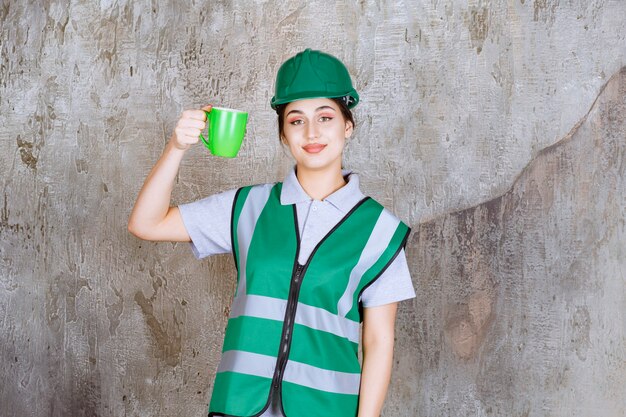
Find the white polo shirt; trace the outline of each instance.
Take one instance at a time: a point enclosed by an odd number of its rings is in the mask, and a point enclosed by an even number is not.
[[[314,200],[305,192],[298,180],[293,166],[284,180],[280,198],[281,204],[286,205],[296,204],[300,240],[299,263],[304,264],[317,244],[365,195],[360,191],[358,175],[346,170],[341,171],[347,184],[322,200]],[[190,246],[197,259],[216,254],[232,253],[230,229],[233,202],[237,189],[232,189],[197,201],[179,206],[183,222],[192,241]],[[400,253],[378,279],[363,291],[361,301],[364,308],[379,306],[416,297],[403,248]]]

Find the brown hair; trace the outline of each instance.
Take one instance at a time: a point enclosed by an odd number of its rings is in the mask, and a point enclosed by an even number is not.
[[[354,116],[351,110],[347,106],[345,102],[340,98],[329,98],[337,104],[341,112],[343,117],[346,122],[351,122],[354,129],[356,125]],[[276,111],[278,116],[278,127],[279,139],[282,143],[282,138],[284,126],[284,113],[286,108],[289,103],[284,103],[286,104],[281,104],[276,107]]]

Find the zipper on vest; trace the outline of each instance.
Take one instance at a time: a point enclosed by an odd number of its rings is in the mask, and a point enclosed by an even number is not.
[[[278,389],[281,382],[286,365],[291,343],[298,297],[301,285],[303,273],[308,265],[308,261],[306,265],[297,264],[296,268],[292,277],[289,293],[283,329],[275,373],[273,383],[273,389]]]
[[[304,265],[301,265],[298,260],[300,245],[300,238],[298,226],[297,213],[295,203],[293,206],[295,227],[297,246],[295,257],[295,268],[291,280],[285,316],[277,360],[277,363],[270,388],[269,396],[267,406],[257,415],[261,415],[270,406],[274,395],[280,394],[279,389],[283,379],[291,344],[299,294],[303,277],[307,269],[315,254],[324,241],[338,228],[342,225],[345,220],[365,202],[370,198],[364,197],[320,240],[312,251]],[[284,410],[282,406],[282,400],[279,396],[281,410],[284,416]]]

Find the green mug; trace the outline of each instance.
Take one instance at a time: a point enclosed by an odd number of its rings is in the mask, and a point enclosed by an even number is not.
[[[248,116],[247,112],[224,108],[212,107],[210,111],[206,111],[208,126],[208,140],[200,133],[200,137],[205,145],[210,151],[214,155],[223,157],[232,158],[236,156],[241,146],[243,138],[245,134]]]

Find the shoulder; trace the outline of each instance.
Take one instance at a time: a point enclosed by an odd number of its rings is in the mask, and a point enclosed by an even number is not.
[[[261,189],[272,188],[278,184],[282,184],[282,182],[275,181],[273,182],[265,182],[257,184],[244,185],[243,187],[240,187],[236,190],[244,190]]]
[[[236,190],[233,203],[233,210],[237,210],[236,206],[241,209],[251,204],[255,206],[262,205],[272,199],[280,199],[282,183],[278,182],[273,182],[269,183],[263,183],[244,186]]]
[[[262,183],[243,186],[235,190],[235,199],[240,198],[244,196],[246,197],[251,194],[267,194],[271,193],[274,189],[278,188],[279,190],[283,183],[277,182],[270,182],[266,183]]]
[[[364,199],[363,203],[370,205],[374,209],[379,211],[380,213],[379,217],[380,221],[384,221],[385,223],[389,224],[393,223],[410,229],[406,223],[405,223],[397,216],[390,210],[388,209],[379,202],[373,198],[367,195]]]

